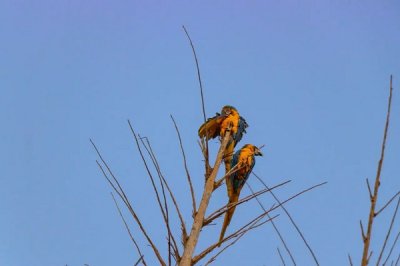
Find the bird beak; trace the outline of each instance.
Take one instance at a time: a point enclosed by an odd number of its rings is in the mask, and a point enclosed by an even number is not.
[[[263,155],[261,151],[257,149],[255,153],[256,156],[263,156]]]

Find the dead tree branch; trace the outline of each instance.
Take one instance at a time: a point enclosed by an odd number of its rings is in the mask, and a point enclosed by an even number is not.
[[[316,265],[319,265],[319,263],[315,254],[311,247],[305,238],[299,227],[296,223],[291,215],[285,207],[280,202],[279,198],[271,191],[270,192],[271,194],[274,198],[277,203],[279,203],[282,209],[288,217],[292,224],[295,228],[298,233],[302,239],[307,248],[312,256]],[[267,189],[268,187],[261,177],[260,177],[253,172],[253,174]],[[322,183],[320,184],[322,185],[328,183],[326,182]]]
[[[127,207],[135,221],[138,225],[142,233],[145,237],[150,245],[155,255],[162,266],[166,266],[166,264],[160,254],[157,248],[149,236],[136,213],[132,207],[129,200],[120,184],[118,180],[113,173],[107,163],[103,158],[100,152],[92,140],[90,138],[90,141],[103,164],[105,165],[107,169],[117,186],[117,188],[108,176],[98,161],[96,161],[101,171],[107,180],[114,190],[120,197],[123,201]]]
[[[230,209],[242,204],[253,199],[254,198],[267,192],[271,190],[285,185],[290,182],[292,181],[290,180],[283,182],[270,188],[266,188],[249,195],[243,198],[237,202],[232,204],[226,205],[215,211],[206,218],[205,219],[203,224],[205,225],[209,224],[214,220],[224,214]]]
[[[385,125],[383,138],[382,142],[380,159],[378,164],[374,187],[373,195],[371,201],[369,216],[366,236],[363,247],[363,253],[361,263],[362,266],[367,266],[369,262],[369,250],[371,239],[374,219],[376,215],[375,211],[376,203],[378,199],[378,195],[380,183],[380,179],[384,158],[385,149],[388,129],[390,120],[391,105],[392,99],[392,93],[393,89],[392,84],[392,75],[390,78],[390,89],[387,110],[386,121]]]
[[[197,56],[194,45],[190,36],[185,26],[183,25],[182,27],[189,41],[195,61],[196,65],[197,75],[200,89],[202,108],[204,122],[206,122],[206,117],[205,104],[204,97],[203,88],[200,70],[199,64]],[[206,176],[208,177],[210,173],[211,167],[210,169],[209,158],[208,139],[206,139],[205,143],[203,143],[205,148],[205,152],[202,152],[206,155],[204,157],[205,159],[205,164]],[[208,136],[207,130],[206,132],[206,136]]]
[[[183,157],[184,166],[186,173],[187,178],[189,185],[190,190],[192,199],[192,205],[193,209],[192,212],[193,216],[195,215],[196,207],[195,193],[193,187],[190,174],[188,169],[185,152],[184,150],[182,141],[180,133],[177,125],[172,115],[171,114],[171,118],[175,127],[178,137],[180,145],[181,152]]]
[[[400,230],[397,234],[395,239],[387,256],[383,264],[383,265],[387,265],[386,264],[390,257],[392,253],[397,242],[400,235]]]
[[[145,266],[147,265],[144,259],[144,257],[136,241],[133,236],[127,223],[116,200],[113,193],[112,192],[110,193],[112,197],[119,214],[121,218],[122,219],[126,229],[132,241],[133,242],[140,257],[136,265],[142,261],[143,265]]]
[[[293,264],[296,265],[296,263],[291,251],[290,250],[287,244],[277,226],[273,220],[271,220],[271,223],[274,229],[283,245],[286,251],[291,259]],[[263,210],[264,211],[266,211],[265,207],[263,205],[257,196],[256,195],[256,199],[258,203]],[[280,252],[279,248],[277,248],[279,256],[280,256],[281,260],[283,263],[283,265],[286,265],[281,253]],[[253,195],[254,194],[255,194],[250,184],[246,183]],[[270,216],[271,215],[267,214],[268,218],[270,218]]]
[[[222,161],[223,155],[231,134],[231,130],[232,129],[228,128],[223,139],[220,147],[218,153],[213,169],[211,173],[207,178],[202,197],[198,210],[196,213],[190,234],[185,246],[183,254],[181,259],[180,266],[190,266],[192,262],[192,257],[199,238],[200,231],[203,226],[204,216],[210,200],[213,191],[215,179],[218,173],[219,168]]]
[[[350,254],[348,254],[348,258],[350,266],[353,266],[353,264]]]
[[[165,214],[164,218],[167,230],[168,236],[168,242],[167,240],[168,248],[168,261],[170,266],[171,264],[171,247],[173,248],[174,252],[174,256],[176,260],[179,260],[179,250],[175,239],[170,228],[169,217],[168,203],[167,203],[164,184],[163,180],[165,180],[166,181],[163,175],[156,156],[155,155],[152,149],[150,142],[147,137],[143,137],[143,138],[138,135],[139,138],[143,146],[146,150],[151,159],[153,165],[156,169],[160,184],[163,197]],[[146,138],[146,142],[142,141]],[[172,243],[173,245],[170,244]]]
[[[400,191],[398,192],[393,196],[392,197],[380,210],[376,212],[375,216],[377,216],[389,205],[390,205],[391,202],[399,195],[400,195]]]
[[[212,251],[222,243],[223,243],[231,239],[236,237],[240,234],[248,231],[259,226],[260,225],[256,224],[259,220],[263,218],[270,212],[280,207],[284,204],[305,193],[313,189],[323,185],[327,183],[325,182],[318,184],[308,188],[290,197],[284,201],[280,202],[279,205],[271,207],[268,211],[264,212],[260,215],[252,220],[244,226],[239,229],[232,234],[226,237],[221,241],[219,241],[212,245],[207,248],[198,255],[193,258],[193,263],[197,262],[198,261]],[[273,218],[261,223],[263,224],[268,221],[270,221],[276,217],[271,217]],[[229,209],[227,208],[223,213],[227,211]],[[251,195],[247,197],[249,198]]]
[[[277,246],[277,251],[283,265],[284,266],[286,266],[286,264],[282,255],[278,247]]]
[[[392,228],[399,208],[400,202],[400,197],[399,197],[395,210],[392,216],[391,222],[389,227],[388,230],[387,234],[386,234],[384,242],[379,255],[376,265],[379,266],[379,264],[382,258],[383,253],[387,244],[387,242],[391,233]]]
[[[270,221],[270,219],[266,220],[267,221],[260,222],[266,215],[269,211],[268,212],[264,212],[256,217],[236,231],[223,239],[222,241],[219,241],[211,245],[200,253],[200,254],[193,257],[192,262],[193,266],[195,264],[202,259],[207,255],[210,253],[221,244],[226,242],[232,239],[236,239],[243,236],[243,235],[249,231],[254,229],[265,223]],[[280,215],[276,215],[271,218],[271,220],[275,218]]]
[[[140,146],[139,139],[134,130],[129,120],[128,119],[128,123],[132,134],[134,138],[135,142],[143,163],[144,163],[145,168],[149,177],[156,197],[159,208],[163,218],[163,220],[167,230],[168,239],[171,239],[174,245],[174,250],[175,254],[178,260],[179,258],[179,252],[174,237],[170,228],[169,221],[166,211],[167,211],[163,205],[162,205],[158,190],[156,185],[155,184],[154,178],[151,172]],[[170,243],[168,243],[168,250],[170,246]],[[157,164],[153,162],[156,166]]]

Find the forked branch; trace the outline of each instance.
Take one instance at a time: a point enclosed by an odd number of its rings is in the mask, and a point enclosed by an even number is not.
[[[370,250],[369,250],[371,239],[374,219],[376,215],[375,209],[378,198],[379,187],[381,182],[380,180],[381,176],[381,172],[383,164],[386,142],[390,119],[392,96],[393,87],[392,86],[392,75],[390,78],[390,85],[388,103],[387,108],[386,121],[384,129],[384,133],[381,147],[381,151],[380,158],[378,164],[373,193],[370,202],[371,202],[370,207],[367,230],[363,247],[363,253],[361,261],[361,266],[367,266],[369,262],[369,258]]]

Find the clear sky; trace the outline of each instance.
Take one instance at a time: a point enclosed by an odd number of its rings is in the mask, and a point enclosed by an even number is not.
[[[127,122],[128,117],[138,132],[150,139],[164,172],[184,209],[186,221],[190,221],[190,200],[176,134],[169,115],[174,115],[181,131],[198,199],[203,185],[203,166],[197,140],[197,128],[203,122],[195,67],[190,47],[181,26],[186,25],[196,45],[204,83],[207,115],[212,116],[226,104],[234,105],[251,125],[241,143],[265,144],[265,157],[258,158],[255,170],[270,186],[289,179],[293,182],[276,191],[282,200],[308,186],[325,181],[329,183],[289,203],[287,207],[304,233],[322,265],[346,265],[349,252],[357,265],[361,256],[362,246],[358,220],[366,221],[369,205],[365,179],[375,177],[383,131],[390,73],[394,75],[394,95],[392,117],[382,179],[380,205],[400,188],[400,97],[398,91],[400,80],[400,3],[395,1],[78,1],[0,1],[0,119],[1,123],[0,142],[1,177],[0,182],[0,266],[31,266],[82,265],[86,263],[92,266],[132,265],[138,258],[110,197],[110,189],[95,163],[97,157],[89,142],[89,137],[95,141],[125,187],[138,213],[165,256],[165,234],[149,182],[131,137]],[[265,226],[247,235],[235,246],[219,257],[215,265],[281,265],[275,248],[283,248],[271,226]],[[275,220],[299,265],[313,265],[312,259],[284,213]],[[237,210],[228,233],[262,211],[255,201]],[[389,210],[377,219],[379,229],[374,232],[375,250],[380,246],[393,210]],[[148,261],[156,265],[150,249],[130,218],[130,223]],[[219,224],[205,230],[199,247],[218,239]],[[226,203],[225,189],[221,189],[213,196],[211,209]],[[273,199],[267,194],[261,198],[266,207],[273,205]],[[263,188],[255,178],[249,178],[249,184],[256,189]],[[395,249],[396,257],[400,250],[399,244]],[[241,195],[249,195],[246,187]],[[400,231],[398,222],[393,231]],[[216,140],[209,145],[217,147]]]

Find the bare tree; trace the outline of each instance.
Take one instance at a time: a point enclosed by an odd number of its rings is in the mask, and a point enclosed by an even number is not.
[[[194,188],[189,169],[187,164],[185,151],[178,125],[171,115],[172,121],[178,137],[180,150],[186,175],[188,194],[192,207],[192,219],[189,223],[184,220],[181,210],[181,202],[177,201],[171,185],[159,166],[158,159],[148,139],[137,134],[129,119],[128,125],[133,137],[134,143],[141,158],[149,180],[152,186],[166,235],[166,247],[168,255],[165,259],[148,232],[148,228],[155,225],[144,224],[133,207],[124,189],[106,161],[96,144],[90,140],[99,158],[97,162],[100,170],[113,190],[113,199],[127,231],[138,255],[138,259],[135,264],[147,265],[145,254],[141,251],[140,246],[135,239],[127,221],[123,216],[114,193],[125,206],[147,242],[160,265],[176,265],[185,266],[194,265],[208,257],[207,265],[215,261],[217,257],[239,241],[247,233],[267,223],[273,223],[273,226],[290,257],[293,265],[297,264],[277,227],[273,221],[280,215],[275,211],[283,209],[297,229],[310,251],[317,266],[319,264],[314,253],[290,215],[284,207],[286,203],[311,190],[325,184],[325,182],[312,186],[294,194],[282,201],[272,192],[279,188],[282,189],[290,180],[269,186],[264,185],[265,189],[254,191],[249,195],[244,197],[234,204],[230,205],[224,205],[214,211],[210,211],[210,202],[213,194],[218,192],[217,188],[224,182],[226,176],[238,171],[235,167],[225,174],[218,176],[220,166],[223,160],[224,152],[227,145],[231,138],[231,125],[226,129],[226,133],[222,138],[214,161],[211,165],[207,139],[201,139],[199,142],[204,161],[204,188]],[[268,192],[272,193],[276,201],[270,208],[265,208],[259,200],[262,211],[239,228],[234,229],[232,233],[219,240],[210,240],[206,247],[195,254],[197,244],[202,232],[210,224],[215,222],[229,210],[233,208],[239,207]],[[203,89],[201,78],[199,64],[193,43],[186,29],[184,29],[190,43],[195,60],[200,90],[202,111],[205,122],[207,115],[206,115]],[[174,235],[171,222],[171,216],[178,218],[180,225],[180,236]],[[201,194],[201,198],[197,206],[196,196]],[[284,261],[284,257],[278,248],[279,257]],[[206,210],[211,213],[206,217]]]

